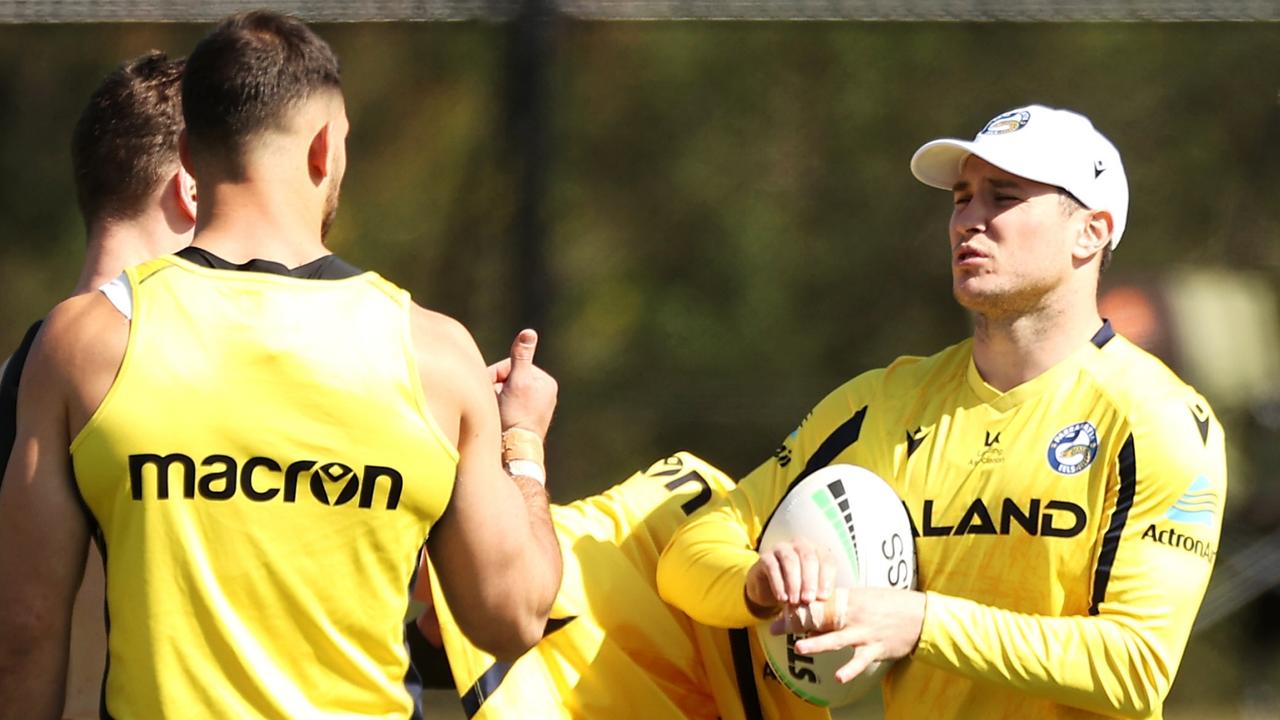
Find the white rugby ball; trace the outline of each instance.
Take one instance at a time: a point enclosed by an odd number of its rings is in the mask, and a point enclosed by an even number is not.
[[[836,587],[853,589],[869,587],[915,589],[916,561],[910,522],[901,500],[884,480],[865,468],[844,464],[830,466],[815,472],[790,489],[766,525],[758,547],[764,553],[776,544],[802,538],[817,546],[827,548],[837,560],[838,569]],[[794,641],[805,636],[788,633],[773,635],[768,620],[755,628],[776,677],[799,697],[817,706],[836,707],[855,701],[876,685],[891,663],[874,662],[862,674],[844,685],[835,679],[835,672],[855,656],[853,647],[809,656],[795,652]]]

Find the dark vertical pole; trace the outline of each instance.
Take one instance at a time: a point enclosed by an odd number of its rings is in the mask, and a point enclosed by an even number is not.
[[[548,123],[548,70],[551,58],[555,15],[552,0],[522,0],[519,13],[511,24],[508,54],[507,116],[517,181],[517,200],[514,232],[513,275],[519,307],[517,320],[524,326],[543,328],[546,323],[551,290],[546,257],[546,233],[545,204],[550,157]]]

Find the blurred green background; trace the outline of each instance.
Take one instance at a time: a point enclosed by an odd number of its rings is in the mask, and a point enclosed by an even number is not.
[[[1034,101],[1083,111],[1122,151],[1133,192],[1129,226],[1104,284],[1138,291],[1156,311],[1156,348],[1215,404],[1231,443],[1231,494],[1216,583],[1249,570],[1231,566],[1230,556],[1275,532],[1280,518],[1280,422],[1276,292],[1280,278],[1280,24],[585,23],[560,20],[546,26],[545,76],[534,98],[546,123],[534,169],[545,266],[530,265],[515,239],[529,228],[520,203],[530,198],[526,145],[528,57],[513,53],[512,27],[484,23],[317,25],[341,56],[352,132],[341,209],[330,243],[335,252],[410,289],[418,302],[462,319],[491,360],[503,356],[515,331],[532,317],[543,335],[537,360],[560,379],[561,402],[548,447],[553,495],[563,501],[599,491],[674,450],[691,449],[739,476],[764,459],[815,402],[845,379],[904,354],[928,354],[967,335],[968,319],[950,298],[946,225],[951,197],[914,181],[906,163],[920,143],[938,136],[971,136],[996,112]],[[205,29],[198,25],[0,26],[0,347],[6,348],[73,287],[84,249],[66,152],[72,126],[91,89],[119,61],[154,47],[183,56]],[[1280,637],[1266,620],[1280,605],[1268,583],[1235,583],[1232,604],[1191,643],[1168,706],[1167,717],[1280,717]]]

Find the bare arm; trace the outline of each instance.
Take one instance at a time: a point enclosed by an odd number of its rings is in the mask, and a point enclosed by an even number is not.
[[[433,412],[447,434],[455,428],[459,459],[456,482],[448,508],[433,529],[427,545],[445,595],[463,632],[479,647],[503,659],[515,659],[539,640],[561,577],[561,558],[549,515],[545,491],[535,481],[511,478],[502,466],[500,444],[501,428],[492,385],[471,336],[458,323],[425,310],[415,313],[415,340],[422,383]]]
[[[538,337],[532,329],[525,329],[518,333],[512,344],[509,357],[488,367],[489,378],[497,395],[500,422],[504,440],[503,459],[508,472],[520,488],[535,529],[535,541],[542,545],[540,556],[562,562],[559,546],[550,515],[547,493],[543,446],[557,401],[558,385],[553,377],[533,363]]]
[[[69,454],[68,357],[74,353],[65,337],[75,323],[66,312],[55,311],[34,347],[19,390],[17,437],[0,492],[0,718],[58,718],[63,703],[71,609],[84,566],[89,531],[76,494]]]

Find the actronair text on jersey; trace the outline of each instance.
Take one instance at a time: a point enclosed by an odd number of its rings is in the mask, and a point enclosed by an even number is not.
[[[266,502],[278,499],[287,503],[296,502],[298,482],[305,474],[310,496],[325,506],[343,506],[357,499],[357,508],[372,509],[379,481],[387,480],[385,510],[398,508],[403,485],[402,474],[389,466],[365,465],[360,473],[344,463],[299,460],[284,464],[270,458],[255,456],[241,462],[226,454],[210,454],[200,461],[198,469],[194,458],[181,453],[163,455],[145,453],[130,455],[128,459],[132,499],[141,501],[150,478],[156,500],[170,499],[170,482],[173,471],[180,474],[182,497],[186,499],[202,498],[217,501],[229,500],[239,492],[250,501]]]

